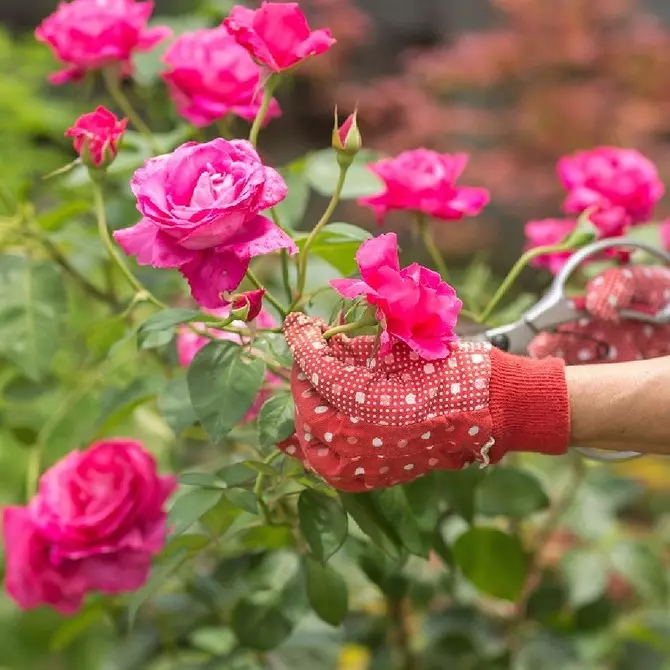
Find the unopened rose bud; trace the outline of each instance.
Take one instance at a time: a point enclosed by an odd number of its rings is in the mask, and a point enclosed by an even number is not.
[[[337,108],[335,111],[335,123],[332,136],[332,147],[339,152],[351,156],[356,155],[362,147],[362,137],[357,124],[357,111],[348,116],[342,125],[338,126]]]
[[[264,288],[255,290],[233,296],[231,308],[231,317],[247,322],[253,321],[259,314],[262,308],[263,297],[265,293]]]
[[[119,142],[126,128],[127,119],[119,120],[111,111],[100,105],[95,111],[84,115],[78,118],[73,127],[67,130],[65,136],[74,138],[73,142],[75,151],[79,154],[82,163],[91,169],[106,169],[117,156]]]

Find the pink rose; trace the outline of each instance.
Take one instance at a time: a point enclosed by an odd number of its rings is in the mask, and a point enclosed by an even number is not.
[[[153,556],[163,549],[167,528],[164,504],[176,485],[174,477],[157,475],[155,459],[138,442],[117,438],[95,443],[83,452],[73,451],[42,475],[38,492],[27,507],[6,507],[3,513],[3,527],[7,564],[6,587],[9,594],[24,610],[47,603],[66,615],[78,610],[86,593],[92,591],[115,594],[136,590],[147,580]]]
[[[560,243],[577,227],[577,221],[573,219],[544,219],[546,220],[529,221],[525,226],[525,235],[528,241],[527,249],[531,249],[542,246],[552,246]],[[537,267],[547,267],[552,274],[557,274],[573,253],[568,251],[541,255],[532,260],[531,264]]]
[[[147,51],[172,34],[167,27],[146,28],[153,9],[153,2],[136,2],[132,0],[74,0],[68,3],[61,2],[55,12],[43,20],[35,32],[36,39],[50,46],[59,60],[67,65],[66,69],[51,75],[49,79],[53,84],[62,84],[72,80],[79,80],[89,71],[97,70],[112,65],[119,65],[121,76],[129,76],[133,70],[131,60],[133,53]]]
[[[568,191],[563,207],[566,213],[579,214],[589,208],[594,208],[591,219],[605,237],[622,236],[629,226],[648,221],[655,206],[664,194],[664,188],[654,164],[635,150],[612,147],[601,147],[588,151],[583,151],[561,159],[558,164],[559,179]]]
[[[367,302],[377,308],[377,318],[385,329],[382,338],[382,353],[391,349],[394,339],[401,340],[422,357],[429,360],[447,358],[451,352],[451,345],[458,340],[453,331],[462,303],[451,286],[443,281],[438,273],[414,263],[400,270],[397,246],[397,236],[393,233],[388,233],[364,242],[359,249],[356,256],[362,279],[341,279],[331,280],[330,285],[343,296],[350,299],[365,295]]]
[[[489,194],[486,189],[471,187],[456,187],[455,183],[467,164],[468,158],[467,154],[441,154],[431,150],[421,148],[403,152],[395,158],[388,158],[369,165],[369,169],[385,183],[386,191],[378,195],[360,199],[359,204],[371,207],[375,211],[380,225],[387,212],[394,210],[400,210],[418,212],[441,220],[459,220],[465,216],[478,214],[489,201]]]
[[[227,304],[221,293],[234,291],[242,281],[252,257],[285,248],[294,253],[297,249],[292,239],[271,221],[259,213],[277,204],[286,197],[287,187],[279,173],[263,164],[252,145],[246,140],[229,141],[219,138],[204,144],[192,142],[184,144],[171,153],[150,159],[134,175],[131,184],[142,219],[133,227],[116,231],[113,236],[127,254],[136,256],[138,264],[164,268],[178,268],[189,283],[193,297],[205,308],[214,308]]]
[[[325,52],[336,42],[328,29],[311,31],[305,16],[297,3],[277,3],[263,2],[260,9],[254,10],[241,6],[234,6],[229,15],[224,21],[224,25],[241,46],[245,48],[257,62],[272,72],[278,73],[294,67],[307,58]]]
[[[179,364],[183,367],[188,367],[197,353],[211,341],[206,337],[199,335],[186,326],[182,326],[178,329],[176,343]],[[257,415],[265,401],[270,397],[269,391],[261,391],[256,400],[244,418],[245,422],[253,420]],[[235,333],[208,328],[210,334],[218,339],[246,344],[248,340]],[[277,326],[275,319],[268,312],[261,310],[256,319],[256,325],[260,328],[273,328]],[[209,310],[214,315],[226,320],[230,313],[230,305],[219,309]],[[266,383],[277,383],[281,381],[277,376],[268,371],[265,379]],[[232,325],[238,328],[243,328],[245,324],[241,321],[234,321]],[[198,328],[203,328],[205,324],[197,323]]]
[[[231,113],[250,121],[254,119],[262,102],[261,70],[248,53],[223,26],[200,30],[183,34],[176,39],[164,56],[164,62],[171,68],[162,75],[168,86],[170,95],[181,115],[193,124],[200,127],[206,126]],[[277,102],[273,98],[265,122],[280,115],[281,111]]]
[[[95,111],[79,117],[73,126],[66,131],[65,136],[74,138],[74,149],[82,159],[83,164],[96,168],[108,166],[114,159],[118,152],[118,144],[127,126],[127,119],[120,120],[110,111],[103,106],[98,106]]]

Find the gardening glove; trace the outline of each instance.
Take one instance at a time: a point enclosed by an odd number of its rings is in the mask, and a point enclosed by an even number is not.
[[[476,461],[484,465],[497,462],[510,450],[558,454],[567,450],[569,433],[569,408],[563,361],[556,359],[537,361],[504,353],[485,343],[458,343],[446,360],[424,361],[404,343],[396,342],[391,352],[378,357],[374,338],[367,336],[350,338],[341,333],[327,341],[322,335],[328,327],[323,321],[295,313],[286,318],[284,331],[295,362],[291,380],[296,409],[295,415],[296,435],[279,446],[285,453],[301,459],[307,469],[314,471],[335,488],[350,491],[363,491],[407,483],[435,469],[459,469]]]
[[[657,325],[620,318],[620,310],[630,309],[654,315],[670,303],[670,269],[663,267],[630,266],[623,268],[610,268],[589,282],[585,296],[577,300],[578,306],[586,311],[590,317],[559,327],[555,333],[542,333],[533,339],[528,349],[531,356],[540,359],[549,356],[561,357],[568,364],[576,364],[631,361],[658,357],[670,354],[670,325]]]

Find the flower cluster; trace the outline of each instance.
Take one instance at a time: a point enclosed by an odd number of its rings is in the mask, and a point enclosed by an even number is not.
[[[570,156],[563,157],[558,164],[559,179],[567,191],[562,211],[577,217],[588,210],[590,220],[597,229],[599,239],[622,236],[633,226],[648,222],[665,190],[654,164],[636,150],[611,147],[599,147],[589,151],[582,151]],[[577,218],[532,221],[526,224],[525,230],[530,248],[557,245],[577,227]],[[566,251],[540,255],[533,260],[534,265],[547,267],[555,275],[570,256]]]
[[[43,474],[37,494],[26,507],[6,507],[3,512],[3,530],[7,557],[6,586],[9,593],[20,606],[27,609],[46,604],[65,614],[71,614],[79,608],[86,593],[96,591],[108,594],[117,594],[138,589],[147,579],[152,557],[162,549],[166,534],[165,501],[175,488],[175,478],[157,475],[155,459],[137,441],[116,438],[94,444],[82,452],[74,451]]]

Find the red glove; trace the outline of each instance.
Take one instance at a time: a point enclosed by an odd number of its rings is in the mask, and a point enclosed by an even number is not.
[[[648,359],[670,354],[670,325],[654,325],[632,320],[621,320],[619,310],[629,309],[654,314],[670,303],[670,270],[663,267],[630,266],[623,268],[611,268],[592,280],[588,285],[584,302],[585,309],[594,318],[588,318],[560,327],[556,333],[543,333],[534,338],[528,348],[531,356],[535,358],[554,356],[562,358],[569,364],[596,363]]]
[[[279,446],[286,453],[294,456],[336,488],[351,491],[382,488],[411,481],[433,469],[457,469],[476,461],[485,464],[497,462],[510,450],[558,454],[567,450],[569,433],[569,407],[563,362],[553,358],[542,362],[506,354],[486,344],[460,343],[447,359],[426,362],[402,343],[395,344],[392,354],[373,359],[374,340],[370,337],[335,336],[327,342],[322,335],[327,326],[320,320],[294,313],[286,319],[284,331],[295,360],[291,386],[296,406],[296,435]]]

